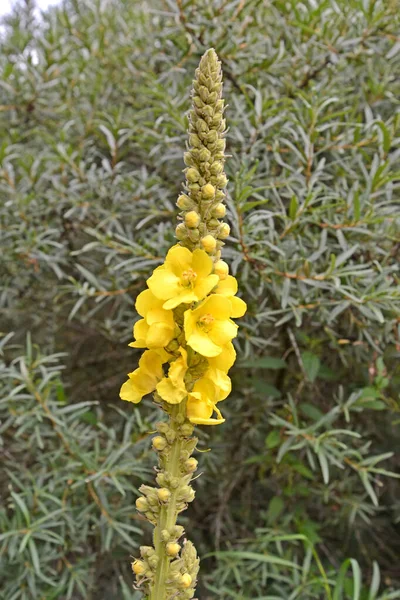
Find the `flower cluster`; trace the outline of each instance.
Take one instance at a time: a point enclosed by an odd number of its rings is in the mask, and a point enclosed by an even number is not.
[[[197,248],[193,252],[185,247],[177,245],[169,250],[164,264],[157,268],[147,281],[148,288],[139,295],[136,301],[136,310],[142,318],[135,323],[133,333],[136,340],[129,345],[136,348],[147,348],[140,359],[138,368],[128,375],[129,379],[121,386],[120,398],[137,404],[148,393],[155,392],[155,400],[172,405],[186,400],[186,415],[193,424],[214,425],[224,421],[217,404],[228,396],[231,390],[231,383],[228,372],[237,356],[231,341],[237,334],[237,326],[232,319],[243,316],[246,310],[246,303],[236,296],[237,280],[228,274],[228,267],[222,270],[215,267],[221,260],[215,263],[205,250]]]
[[[191,456],[199,440],[192,436],[195,425],[216,425],[224,421],[218,404],[232,391],[228,372],[237,357],[231,340],[237,335],[237,326],[232,319],[243,316],[247,306],[237,295],[237,280],[229,274],[229,267],[221,258],[221,251],[229,232],[229,226],[221,220],[225,215],[224,191],[227,181],[224,171],[225,127],[221,65],[214,50],[210,49],[202,58],[193,83],[193,105],[189,119],[189,147],[184,156],[186,180],[183,193],[178,196],[179,223],[176,229],[177,245],[170,249],[163,264],[155,270],[147,282],[147,289],[137,296],[136,308],[141,318],[134,325],[132,347],[145,349],[137,367],[121,387],[120,398],[137,404],[145,394],[154,392],[154,398],[169,415],[168,423],[157,423],[157,434],[153,439],[153,449],[158,453],[157,488],[142,484],[136,506],[140,513],[154,525],[154,547],[141,546],[139,558],[132,565],[137,583],[150,600],[191,600],[195,592],[199,563],[194,545],[187,541],[181,542],[184,531],[176,522],[179,515],[195,497],[195,491],[190,484],[197,469],[197,460]]]

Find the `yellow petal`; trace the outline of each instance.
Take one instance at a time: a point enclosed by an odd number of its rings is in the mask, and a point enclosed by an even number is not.
[[[165,301],[179,294],[180,290],[180,279],[170,270],[163,266],[156,269],[147,281],[147,285],[156,297]]]
[[[179,388],[175,386],[169,377],[164,378],[157,384],[156,389],[158,393],[162,399],[170,404],[178,404],[187,396],[187,392],[185,388]]]
[[[191,267],[192,263],[192,255],[191,251],[187,248],[183,247],[179,245],[176,245],[169,250],[166,259],[166,264],[177,277],[180,278],[183,271],[184,271]]]
[[[218,356],[222,351],[222,347],[214,343],[204,332],[198,331],[187,337],[187,344],[194,350],[203,356],[207,357],[211,357]]]
[[[163,304],[163,308],[166,309],[171,310],[175,308],[179,305],[183,303],[187,303],[188,304],[194,301],[198,300],[197,296],[193,290],[185,291],[185,290],[179,292],[176,296],[168,300]]]
[[[215,293],[218,294],[230,297],[236,294],[238,290],[238,284],[236,278],[230,275],[225,279],[220,281],[217,288],[216,287]]]
[[[130,402],[136,403],[140,402],[144,394],[134,383],[130,378],[121,386],[119,397],[123,400]]]
[[[161,322],[168,325],[169,327],[174,328],[174,320],[172,311],[166,310],[160,307],[154,308],[149,311],[146,316],[146,321],[148,325],[151,325],[158,322]],[[163,301],[158,301],[161,302]]]
[[[195,424],[206,425],[215,425],[223,423],[225,421],[220,412],[211,401],[203,399],[202,395],[199,393],[193,392],[188,396],[187,409],[187,415],[190,421]],[[211,418],[214,409],[217,414],[217,419]]]
[[[213,262],[211,258],[205,251],[200,249],[196,249],[193,253],[192,258],[192,268],[197,274],[199,278],[203,278],[208,276],[212,272],[213,266]]]
[[[184,382],[184,378],[186,374],[188,366],[187,365],[187,353],[185,349],[181,347],[180,350],[182,356],[171,363],[168,374],[169,377],[175,386],[181,388],[185,388]]]
[[[231,310],[231,305],[229,299],[221,295],[213,294],[207,298],[192,312],[196,314],[196,321],[203,315],[208,313],[212,315],[215,319],[226,320],[230,318]]]
[[[147,335],[149,327],[144,319],[141,319],[135,323],[133,329],[133,333],[135,341],[129,344],[130,347],[143,348],[147,347],[146,340]]]
[[[162,348],[168,345],[174,336],[174,331],[171,327],[164,323],[157,322],[157,323],[152,324],[149,328],[146,339],[146,346],[150,349]]]
[[[216,401],[217,391],[215,386],[212,380],[208,378],[203,377],[196,381],[193,387],[193,392],[200,393],[201,397],[205,400],[209,400],[213,405]]]
[[[209,333],[209,336],[213,343],[221,347],[221,352],[223,347],[237,335],[238,326],[234,322],[230,320],[216,320],[212,325],[212,327]]]
[[[136,299],[135,306],[137,311],[141,316],[145,317],[148,312],[153,309],[161,307],[162,301],[153,294],[150,289],[146,289],[139,294]]]
[[[145,351],[139,361],[139,367],[141,372],[148,375],[155,380],[154,387],[155,390],[156,382],[159,381],[163,377],[162,360],[160,354],[155,350],[149,350]]]
[[[232,387],[230,378],[228,376],[225,372],[215,368],[209,368],[204,375],[204,378],[211,380],[214,385],[216,389],[216,401],[221,401],[225,399],[231,392]]]
[[[223,371],[227,373],[234,363],[236,359],[236,352],[232,343],[230,341],[222,350],[221,354],[215,357],[207,359],[210,366]]]
[[[202,278],[197,280],[193,290],[196,297],[195,300],[199,301],[206,297],[211,291],[218,283],[219,280],[218,275],[213,274],[206,277],[207,278]]]
[[[237,297],[230,297],[229,299],[231,303],[232,308],[231,317],[234,318],[240,318],[246,313],[247,307],[246,303],[241,299]]]

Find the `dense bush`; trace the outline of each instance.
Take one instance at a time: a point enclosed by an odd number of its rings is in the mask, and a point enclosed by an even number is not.
[[[181,187],[191,79],[203,50],[214,45],[223,64],[228,125],[229,218],[232,231],[225,253],[249,306],[237,344],[239,360],[233,371],[234,392],[224,405],[225,426],[200,432],[202,473],[196,484],[198,496],[187,514],[185,526],[203,558],[198,594],[201,599],[399,599],[400,513],[398,471],[400,357],[399,214],[400,163],[399,132],[400,53],[398,4],[395,0],[215,1],[67,0],[38,19],[30,0],[25,0],[6,20],[2,31],[0,92],[1,296],[2,366],[0,416],[1,491],[0,544],[2,593],[5,600],[141,598],[131,587],[129,557],[150,533],[133,506],[139,483],[152,477],[153,456],[148,435],[159,416],[150,402],[133,408],[118,401],[118,388],[139,357],[129,348],[135,296],[174,240],[175,201]]]

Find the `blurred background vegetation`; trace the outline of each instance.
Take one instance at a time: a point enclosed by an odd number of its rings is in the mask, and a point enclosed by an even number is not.
[[[155,460],[148,438],[160,416],[149,399],[136,408],[120,401],[117,394],[127,372],[136,368],[139,352],[129,349],[135,298],[174,241],[175,203],[181,187],[191,80],[201,54],[212,45],[223,63],[228,125],[229,220],[232,232],[225,253],[249,306],[237,343],[239,359],[232,372],[234,391],[223,407],[227,422],[219,428],[200,428],[200,464],[203,473],[196,483],[197,498],[182,521],[202,558],[198,597],[244,600],[367,600],[400,598],[400,503],[399,499],[400,349],[400,200],[400,21],[398,0],[85,0],[68,0],[38,17],[30,0],[24,1],[2,23],[0,65],[1,316],[0,485],[0,596],[6,600],[139,600],[141,593],[133,591],[129,559],[151,533],[134,508],[140,482],[152,480]]]

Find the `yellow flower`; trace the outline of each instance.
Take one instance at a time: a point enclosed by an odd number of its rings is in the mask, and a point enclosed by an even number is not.
[[[223,371],[214,367],[210,367],[204,374],[204,378],[211,380],[214,385],[216,389],[216,395],[217,401],[225,400],[230,393],[232,388],[230,379],[227,374]]]
[[[156,269],[147,281],[149,288],[156,297],[164,301],[163,309],[172,309],[183,303],[199,302],[218,284],[219,279],[217,275],[212,274],[213,266],[212,259],[202,250],[196,249],[193,253],[188,249],[176,244],[168,253],[164,264]]]
[[[216,406],[217,398],[216,400],[217,393],[216,388],[210,379],[202,378],[195,383],[193,390],[188,396],[187,407],[187,417],[193,424],[206,425],[215,425],[223,423],[225,420]],[[214,411],[216,412],[218,418],[211,418]]]
[[[236,278],[232,276],[228,275],[225,279],[221,280],[215,290],[215,294],[218,294],[227,297],[231,303],[232,310],[230,316],[233,318],[238,318],[243,316],[247,310],[247,306],[245,302],[241,299],[235,296],[238,290],[238,284]]]
[[[172,362],[168,372],[168,377],[164,377],[156,386],[156,390],[163,400],[171,404],[178,404],[187,396],[187,392],[184,380],[188,367],[187,362],[187,353],[184,348],[180,347],[179,350],[182,356]]]
[[[140,402],[143,396],[154,391],[158,382],[162,379],[163,373],[162,364],[168,361],[170,355],[163,350],[149,350],[144,352],[139,361],[139,367],[133,372],[128,374],[129,379],[122,385],[120,392],[120,399],[135,403]]]
[[[184,314],[184,327],[187,344],[194,350],[203,356],[208,357],[215,357],[222,353],[223,349],[237,334],[238,327],[230,318],[232,310],[230,300],[220,295],[213,294],[204,300],[198,307],[193,310],[187,310]]]
[[[236,352],[232,343],[230,341],[222,350],[221,354],[215,357],[211,357],[207,358],[209,366],[220,370],[227,373],[234,363],[236,359]]]
[[[172,311],[163,309],[163,301],[157,298],[151,291],[147,289],[139,294],[136,301],[135,306],[138,313],[144,318],[136,322],[133,329],[133,334],[136,341],[129,344],[129,346],[139,348],[163,348],[173,339],[175,330],[175,325]]]

